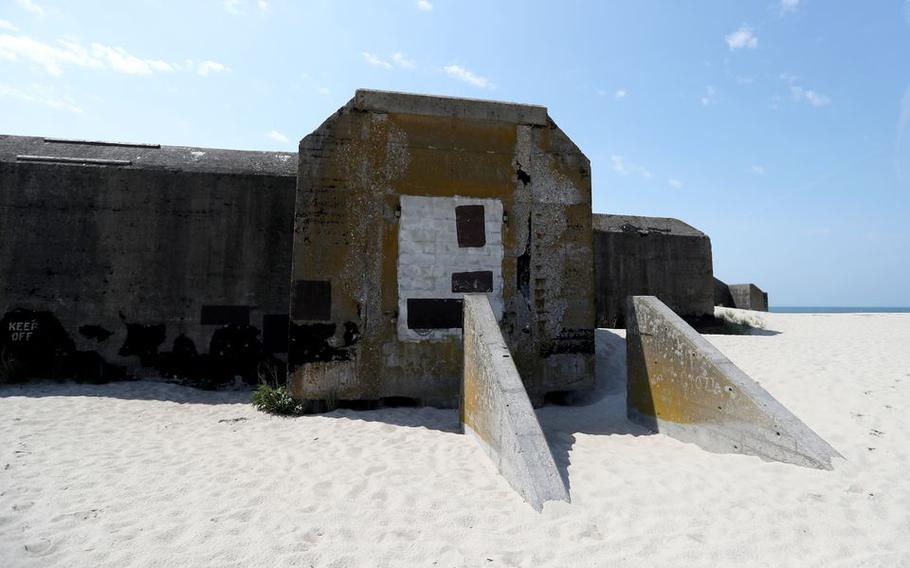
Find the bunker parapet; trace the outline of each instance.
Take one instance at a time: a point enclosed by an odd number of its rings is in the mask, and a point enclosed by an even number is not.
[[[627,401],[629,419],[683,441],[694,443],[711,452],[751,454],[765,459],[821,469],[832,469],[832,459],[841,455],[655,297],[636,296],[629,299],[626,343],[628,372]]]
[[[753,284],[734,284],[728,285],[715,278],[714,281],[714,302],[716,306],[720,306],[741,309],[757,311],[769,311],[768,294]]]
[[[463,387],[460,409],[460,418],[465,432],[479,444],[509,483],[531,506],[540,511],[546,501],[555,500],[569,501],[569,497],[525,389],[502,335],[487,296],[482,294],[465,294],[463,301],[464,312]]]
[[[234,378],[239,374],[254,383],[257,362],[287,351],[287,304],[297,155],[293,154],[65,140],[0,135],[0,353],[24,376],[62,376],[104,381],[124,374]]]
[[[355,97],[300,142],[290,307],[289,382],[292,393],[318,411],[344,400],[376,401],[389,397],[407,397],[425,404],[454,407],[461,396],[463,293],[486,293],[532,400],[540,403],[547,392],[583,389],[593,385],[594,323],[590,164],[583,154],[539,106],[361,90]]]
[[[598,327],[614,328],[625,326],[624,313],[627,296],[652,295],[659,298],[678,315],[691,319],[695,319],[713,316],[714,297],[711,243],[707,235],[682,221],[669,218],[593,214],[596,322]]]

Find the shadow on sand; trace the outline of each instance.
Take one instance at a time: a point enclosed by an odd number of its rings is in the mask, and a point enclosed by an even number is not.
[[[65,396],[111,398],[134,400],[164,401],[180,403],[205,404],[228,404],[249,403],[253,389],[244,385],[235,389],[210,391],[168,382],[149,380],[125,380],[99,384],[80,383],[69,381],[38,380],[22,383],[0,385],[0,398],[13,397],[29,397],[36,398]]]

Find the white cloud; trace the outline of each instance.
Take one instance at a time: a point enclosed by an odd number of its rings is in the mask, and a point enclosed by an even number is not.
[[[710,106],[717,103],[717,99],[718,101],[716,87],[709,85],[705,87],[705,91],[704,95],[700,99],[700,101],[703,106]]]
[[[409,69],[414,69],[416,66],[416,62],[405,55],[401,53],[395,53],[392,58],[393,62],[398,66],[402,68]]]
[[[416,4],[418,8],[419,9],[423,11],[430,11],[434,8],[433,7],[432,3],[427,0],[418,0]]]
[[[196,65],[195,68],[196,73],[201,76],[206,76],[211,73],[225,72],[229,72],[230,68],[221,63],[210,60],[205,60]]]
[[[235,15],[239,15],[243,13],[243,8],[245,4],[245,0],[224,0],[223,4],[225,11],[231,14]]]
[[[629,95],[628,94],[627,90],[623,89],[619,89],[615,91],[614,96],[615,99],[620,100],[625,98]]]
[[[751,28],[745,25],[743,25],[737,30],[725,36],[725,40],[730,50],[735,50],[744,48],[755,49],[758,45],[758,39]]]
[[[362,52],[361,54],[365,60],[367,62],[371,65],[382,68],[387,69],[392,69],[392,64],[379,58],[377,55],[369,52]]]
[[[792,85],[790,88],[791,95],[794,101],[799,102],[804,101],[815,107],[827,106],[831,101],[829,97],[810,89],[805,89],[797,85]]]
[[[779,74],[779,78],[789,84],[793,84],[800,79],[796,75],[784,72]]]
[[[101,62],[91,57],[88,50],[77,44],[70,42],[60,42],[61,47],[46,44],[26,36],[14,36],[0,33],[0,58],[15,62],[21,59],[28,61],[41,67],[48,73],[54,76],[60,76],[63,72],[62,66],[67,64],[87,68],[102,68]]]
[[[763,166],[759,165],[754,165],[750,167],[750,172],[757,175],[762,175],[765,173],[765,169]]]
[[[668,184],[675,189],[680,189],[683,185],[681,181],[677,179],[673,178],[668,179]]]
[[[780,0],[779,7],[780,14],[783,15],[795,11],[798,7],[800,0]]]
[[[47,106],[55,110],[60,110],[69,112],[79,115],[85,115],[84,111],[79,107],[74,99],[68,95],[58,96],[54,93],[53,89],[37,85],[31,85],[27,91],[13,87],[0,84],[0,98],[8,98]]]
[[[161,60],[143,59],[130,54],[122,48],[106,46],[94,42],[91,46],[91,56],[110,69],[118,73],[141,75],[149,75],[156,71],[163,72],[170,72],[174,70],[174,66]]]
[[[260,10],[264,11],[268,10],[269,6],[267,1],[265,0],[258,0],[257,5]]]
[[[331,92],[328,88],[323,87],[318,89],[318,93],[323,96],[329,96]]]
[[[0,19],[0,30],[4,30],[8,31],[15,32],[19,31],[15,25],[10,22],[6,20]]]
[[[119,73],[135,75],[148,75],[161,72],[171,72],[179,69],[179,65],[158,59],[144,58],[132,54],[121,47],[92,43],[87,48],[76,41],[58,40],[56,45],[45,43],[27,36],[0,34],[0,59],[16,62],[21,61],[33,64],[53,76],[61,76],[66,66],[78,67],[88,69],[107,70]]]
[[[444,70],[447,75],[458,80],[462,81],[482,89],[490,88],[494,85],[486,78],[475,74],[468,70],[456,64],[445,66]]]
[[[268,138],[281,143],[285,144],[290,141],[288,137],[284,134],[278,131],[273,129],[266,134]]]
[[[626,176],[635,175],[639,175],[645,179],[649,179],[653,177],[651,172],[642,166],[625,161],[623,157],[618,155],[611,155],[610,157],[612,169],[621,175]]]
[[[16,0],[17,4],[22,8],[26,10],[39,16],[45,16],[45,10],[40,6],[35,3],[31,0]]]

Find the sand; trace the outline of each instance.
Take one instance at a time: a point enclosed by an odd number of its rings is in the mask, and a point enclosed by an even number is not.
[[[830,472],[768,462],[749,456],[712,454],[661,435],[649,434],[624,420],[624,401],[608,371],[602,374],[600,396],[587,406],[542,408],[538,413],[571,492],[572,503],[549,503],[539,515],[519,499],[470,440],[458,434],[456,412],[436,409],[386,409],[369,412],[342,411],[299,418],[277,418],[254,411],[245,392],[206,392],[150,381],[95,386],[49,383],[0,387],[0,566],[490,566],[910,566],[910,314],[830,315],[769,314],[760,316],[773,335],[708,337],[713,343],[844,455]],[[603,355],[623,339],[603,331],[597,339]],[[609,369],[622,369],[614,356]]]

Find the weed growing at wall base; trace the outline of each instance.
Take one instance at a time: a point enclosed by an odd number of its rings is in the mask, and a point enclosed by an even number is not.
[[[262,383],[252,395],[252,403],[258,410],[276,415],[295,416],[303,414],[304,410],[303,404],[293,398],[290,394],[285,386],[273,387]]]

